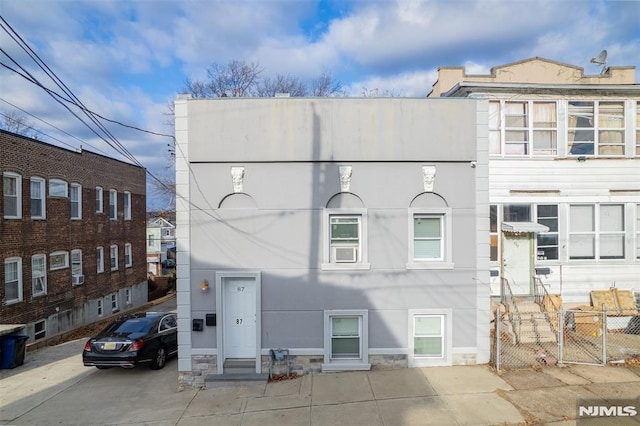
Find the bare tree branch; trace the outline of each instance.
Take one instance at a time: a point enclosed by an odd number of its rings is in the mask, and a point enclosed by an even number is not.
[[[327,71],[323,71],[321,75],[313,79],[311,83],[311,96],[318,97],[323,97],[338,96],[342,94],[342,84],[338,81],[334,79],[331,73]]]
[[[292,97],[304,97],[307,93],[307,88],[304,82],[303,82],[297,77],[290,75],[283,75],[279,74],[274,78],[266,77],[262,78],[256,85],[256,95],[262,97],[272,97],[279,93],[287,93]]]
[[[25,136],[29,136],[29,131],[36,130],[26,116],[22,114],[15,110],[10,111],[0,111],[0,128],[7,131]]]

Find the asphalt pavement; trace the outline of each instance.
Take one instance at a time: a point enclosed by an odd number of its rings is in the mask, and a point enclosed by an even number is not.
[[[497,373],[488,366],[464,366],[402,369],[382,369],[365,372],[324,373],[264,384],[225,386],[203,389],[179,389],[177,360],[170,360],[164,369],[155,371],[146,368],[99,370],[82,366],[81,353],[85,338],[27,353],[24,365],[10,370],[0,370],[0,425],[236,425],[240,426],[339,425],[535,425],[574,425],[578,416],[577,402],[590,401],[602,405],[633,402],[639,414],[633,417],[611,417],[611,412],[604,411],[605,417],[580,419],[578,424],[640,425],[640,367],[570,365]],[[165,305],[153,310],[165,310]]]

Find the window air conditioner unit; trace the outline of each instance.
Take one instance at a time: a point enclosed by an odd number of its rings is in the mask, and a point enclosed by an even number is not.
[[[79,285],[84,283],[84,275],[73,275],[72,278],[72,284],[75,285]]]
[[[339,263],[353,263],[357,262],[357,247],[332,247],[332,258],[334,262]]]

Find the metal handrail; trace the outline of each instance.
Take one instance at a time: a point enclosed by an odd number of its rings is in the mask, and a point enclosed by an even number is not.
[[[541,310],[544,315],[546,320],[551,326],[552,330],[556,329],[555,330],[556,334],[556,340],[559,340],[558,334],[561,326],[560,319],[556,317],[558,323],[554,328],[554,324],[551,319],[550,314],[543,302],[545,297],[550,301],[554,309],[552,314],[557,315],[561,308],[560,306],[557,306],[553,298],[551,298],[549,293],[546,287],[542,281],[538,276],[534,276],[534,302],[540,306]]]
[[[552,304],[556,312],[560,311],[560,306],[557,306],[554,300],[550,296],[549,292],[548,292],[546,287],[542,281],[538,276],[534,276],[534,302],[541,306],[542,310],[546,312],[546,309],[543,303],[545,295]]]
[[[518,309],[509,283],[507,279],[501,276],[501,300],[507,309],[509,321],[511,322],[516,339],[516,343],[520,343],[520,337],[521,325],[522,321],[520,313]]]

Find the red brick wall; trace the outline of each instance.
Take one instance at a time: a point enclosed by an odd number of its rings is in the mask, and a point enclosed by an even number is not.
[[[35,321],[82,304],[86,301],[110,294],[119,289],[146,281],[146,169],[86,151],[74,152],[0,130],[0,173],[13,172],[22,175],[22,219],[4,219],[4,200],[0,196],[0,323],[26,323]],[[71,267],[51,272],[49,259],[47,255],[47,295],[33,297],[31,281],[31,256],[35,254],[49,254],[55,251],[66,251],[70,253],[73,249],[82,249],[84,284],[76,286],[71,285]],[[9,257],[22,257],[23,302],[5,305],[4,260]],[[82,220],[70,220],[70,198],[49,197],[49,182],[51,178],[64,179],[68,184],[75,183],[82,185]],[[30,177],[46,178],[46,220],[33,220],[30,211]],[[118,190],[118,220],[109,220],[109,188]],[[96,274],[96,249],[99,245],[104,247],[105,272]],[[118,245],[118,271],[111,271],[109,247],[114,244]],[[124,191],[131,191],[131,220],[124,220]],[[104,187],[103,213],[96,213],[96,186]],[[132,267],[124,268],[125,242],[132,245]],[[2,180],[0,180],[0,193],[4,193]]]

